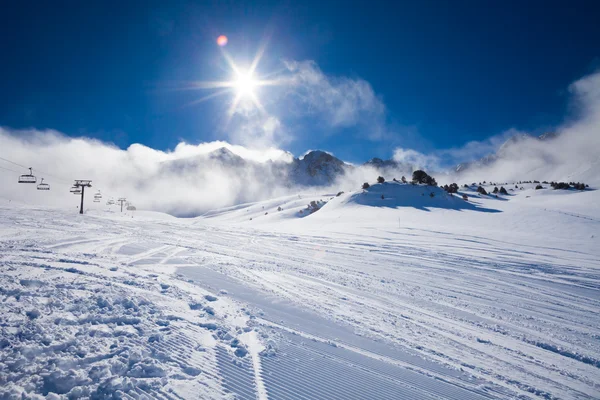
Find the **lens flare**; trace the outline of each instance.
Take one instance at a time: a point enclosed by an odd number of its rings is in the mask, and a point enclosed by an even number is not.
[[[220,35],[217,39],[217,44],[222,47],[226,45],[228,42],[228,38],[224,35]]]

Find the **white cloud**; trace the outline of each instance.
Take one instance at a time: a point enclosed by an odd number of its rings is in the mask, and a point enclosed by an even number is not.
[[[293,92],[287,94],[302,107],[302,111],[310,115],[315,115],[322,119],[330,128],[345,128],[359,126],[365,129],[365,135],[372,135],[374,139],[381,137],[381,131],[385,124],[385,106],[368,82],[360,78],[352,79],[345,77],[335,77],[326,75],[317,65],[314,61],[288,61],[284,63],[290,74],[288,82]]]
[[[414,169],[435,170],[439,170],[439,157],[432,155],[427,155],[411,149],[396,148],[393,157],[394,161],[401,163],[413,165]]]
[[[501,156],[497,162],[469,169],[463,174],[446,176],[438,181],[455,181],[466,182],[486,180],[503,181],[534,180],[554,180],[583,181],[597,185],[600,185],[600,71],[572,83],[569,87],[574,114],[554,130],[560,134],[556,139],[542,141],[530,136],[513,143],[502,146],[510,137],[527,135],[527,133],[513,128],[483,141],[470,142],[461,147],[438,150],[427,155],[403,149],[398,149],[396,158],[414,160],[435,169],[436,166],[446,167],[465,161],[477,160],[486,155],[497,153]]]

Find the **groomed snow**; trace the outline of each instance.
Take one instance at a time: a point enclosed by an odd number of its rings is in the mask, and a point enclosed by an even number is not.
[[[307,193],[217,210],[195,219],[177,219],[164,214],[140,211],[120,214],[114,210],[92,210],[82,216],[73,211],[0,202],[0,398],[220,398],[231,397],[252,399],[375,398],[380,399],[599,398],[600,385],[600,192],[537,190],[527,183],[503,196],[480,196],[470,187],[451,197],[438,188],[389,182],[346,193]]]

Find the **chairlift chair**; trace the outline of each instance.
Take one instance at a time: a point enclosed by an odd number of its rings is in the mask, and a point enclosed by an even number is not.
[[[18,183],[27,183],[34,184],[37,182],[37,178],[33,175],[31,166],[29,169],[30,173],[28,174],[20,175],[19,178]]]
[[[94,196],[94,200],[98,200],[98,202],[101,198],[102,200],[102,196],[99,190]]]
[[[44,178],[41,178],[41,180],[40,184],[37,185],[37,190],[43,190],[47,191],[50,190],[50,185],[46,183],[44,183]]]
[[[79,187],[73,186],[72,188],[71,186],[70,192],[77,195],[77,194],[81,194],[81,189]]]

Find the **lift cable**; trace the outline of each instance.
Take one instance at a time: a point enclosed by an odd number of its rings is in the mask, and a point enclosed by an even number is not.
[[[37,168],[34,170],[38,171],[42,175],[52,177],[55,179],[64,183],[70,184],[70,181],[56,176],[54,175],[38,169]],[[10,163],[23,168],[25,169],[29,169],[30,168],[20,164],[2,157],[0,157],[0,160],[2,160]]]

